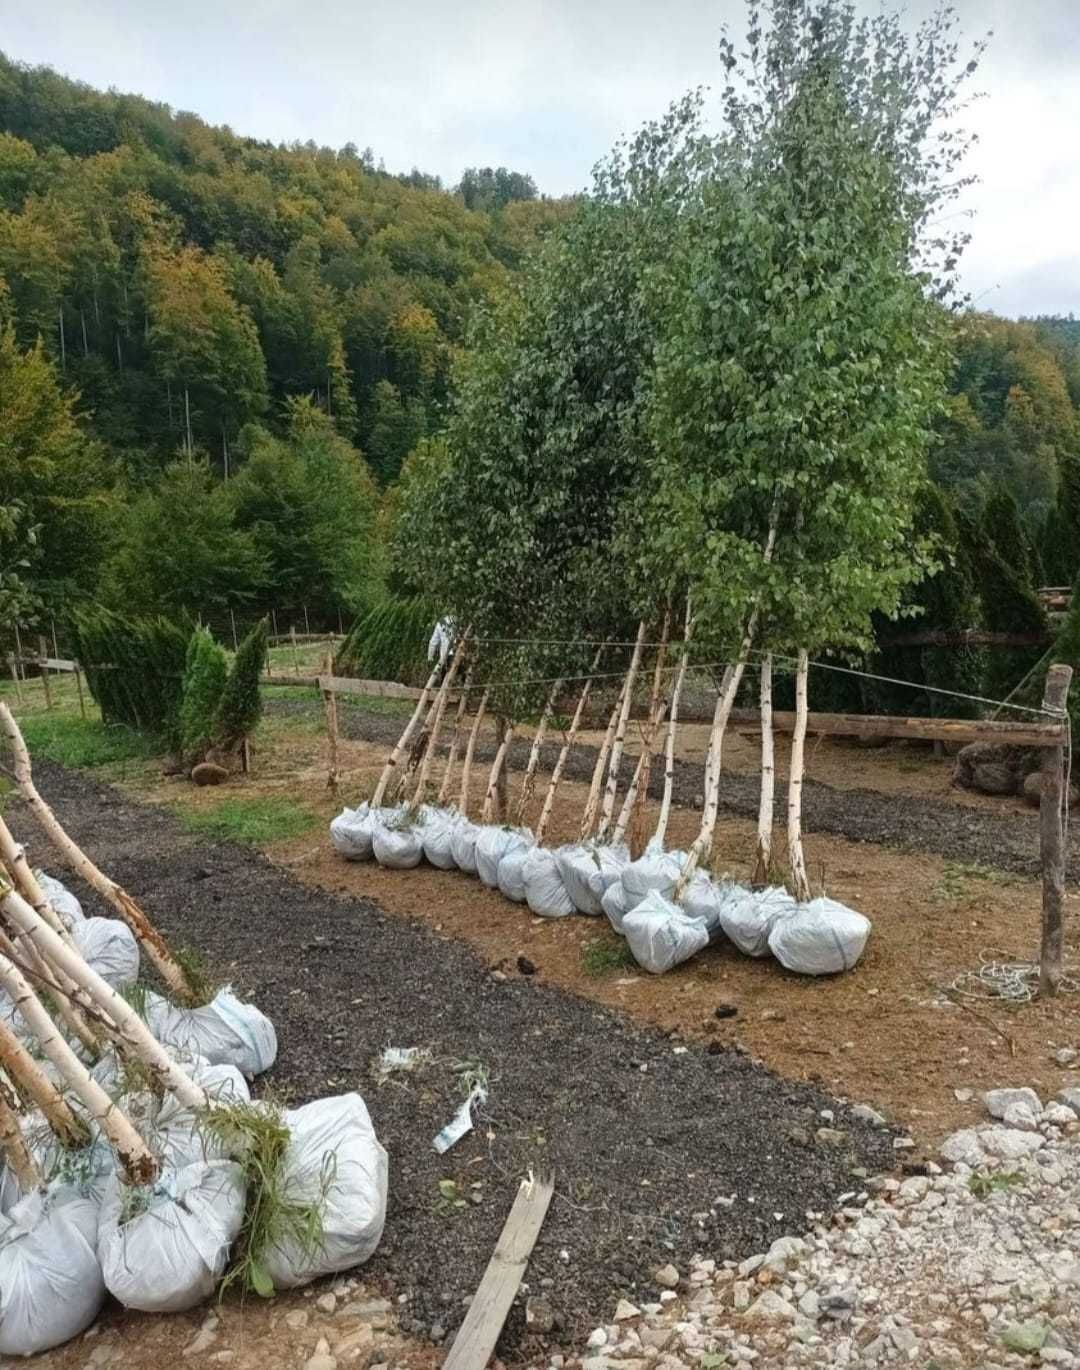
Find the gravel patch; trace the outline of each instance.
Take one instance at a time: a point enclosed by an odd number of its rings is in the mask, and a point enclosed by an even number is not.
[[[810,1087],[780,1079],[735,1050],[706,1050],[646,1029],[530,977],[486,966],[465,946],[359,899],[338,898],[304,885],[251,850],[193,839],[163,810],[140,804],[81,774],[43,763],[36,768],[39,787],[76,840],[133,893],[174,943],[192,945],[267,1012],[277,1027],[281,1056],[263,1084],[288,1091],[295,1102],[351,1088],[363,1093],[390,1158],[390,1205],[383,1243],[363,1272],[395,1298],[401,1331],[450,1341],[489,1258],[521,1178],[529,1172],[554,1172],[557,1192],[528,1271],[529,1287],[508,1321],[500,1354],[534,1361],[583,1336],[611,1297],[640,1301],[658,1264],[686,1264],[702,1248],[733,1261],[766,1247],[808,1209],[829,1211],[861,1178],[893,1164],[892,1134]],[[479,1073],[487,1081],[488,1101],[476,1110],[476,1128],[442,1157],[431,1144]],[[427,1048],[431,1059],[414,1072],[376,1083],[377,1058],[387,1044]],[[49,866],[48,853],[18,802],[11,800],[11,822],[37,862]],[[526,1325],[523,1298],[541,1295],[552,1307],[549,1331]],[[90,912],[105,912],[85,888],[72,882]]]

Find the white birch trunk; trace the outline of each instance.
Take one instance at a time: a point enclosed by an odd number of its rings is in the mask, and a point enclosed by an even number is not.
[[[0,1063],[23,1101],[39,1108],[54,1133],[64,1148],[79,1148],[89,1141],[89,1134],[84,1124],[75,1115],[61,1093],[29,1053],[23,1043],[6,1022],[0,1020]]]
[[[659,845],[663,845],[669,821],[673,796],[678,713],[681,694],[688,666],[689,646],[694,624],[688,605],[685,633],[685,644],[672,693],[669,709],[666,744],[664,785],[660,811],[653,837]]]
[[[561,678],[552,687],[547,698],[530,751],[526,769],[523,777],[514,820],[518,826],[523,824],[532,794],[541,751],[554,709],[555,702],[563,685]]]
[[[427,746],[419,771],[419,776],[412,800],[412,807],[416,807],[422,804],[432,762],[437,749],[439,733],[450,689],[468,645],[468,630],[459,642],[435,699]]]
[[[184,1107],[201,1109],[209,1106],[209,1097],[168,1054],[129,1004],[46,924],[14,889],[9,888],[0,899],[0,910],[13,933],[14,943],[33,946],[47,963],[58,969],[77,986],[77,1001],[83,1009],[103,1012],[115,1025],[120,1045],[148,1068],[160,1089],[174,1094]]]
[[[130,1122],[70,1048],[22,974],[7,957],[0,953],[0,984],[11,998],[29,1030],[36,1038],[41,1049],[103,1132],[116,1154],[119,1165],[129,1183],[141,1185],[153,1183],[159,1172],[159,1164]]]
[[[808,651],[801,647],[798,652],[795,685],[795,718],[790,754],[787,812],[787,839],[793,895],[801,903],[811,900],[811,892],[806,870],[801,831],[801,813],[803,778],[805,766],[805,745],[808,717]]]
[[[775,751],[773,726],[772,653],[767,653],[762,658],[760,670],[761,770],[761,776],[756,855],[752,884],[767,884],[771,860],[775,791]]]
[[[41,1183],[42,1178],[39,1170],[32,1158],[24,1140],[17,1115],[8,1100],[5,1091],[0,1090],[0,1154],[4,1155],[22,1194],[27,1194]]]
[[[469,736],[463,761],[461,780],[457,809],[462,816],[467,816],[471,775],[475,750],[481,726],[486,712],[489,690],[485,689],[482,694]]]
[[[597,817],[604,774],[617,726],[626,685],[625,678],[611,713],[605,734],[596,760],[580,828],[580,836],[583,841],[589,837]]]
[[[654,740],[665,710],[661,695],[670,623],[670,609],[665,614],[660,644],[654,669],[652,688],[650,694],[646,725],[643,731],[641,752],[612,836],[612,842],[617,845],[622,842],[639,803],[644,804],[648,789]]]
[[[535,834],[538,845],[542,843],[550,818],[557,792],[569,754],[578,732],[591,689],[592,682],[590,677],[584,684],[575,711],[551,776]],[[602,646],[597,653],[591,669],[595,672],[604,648]]]
[[[385,794],[405,749],[410,743],[417,726],[424,714],[431,694],[442,671],[441,664],[436,664],[429,677],[413,712],[397,743],[389,755],[370,801],[370,807],[374,809],[382,805]]]
[[[481,815],[481,822],[485,824],[492,822],[497,802],[500,796],[500,780],[502,776],[506,759],[514,733],[514,725],[508,722],[497,750],[489,774],[485,798]],[[506,815],[500,812],[500,816],[505,818]]]
[[[632,655],[616,731],[611,751],[609,767],[597,835],[597,840],[602,841],[606,838],[612,820],[618,784],[618,776],[625,739],[627,722],[632,704],[633,689],[640,664],[647,625],[644,619],[640,623]]]
[[[448,797],[459,746],[463,720],[465,716],[472,680],[472,668],[469,667],[459,699],[446,765],[436,802],[440,806],[445,804]]]
[[[39,794],[33,781],[30,759],[22,734],[6,703],[0,702],[0,723],[11,744],[15,778],[21,793],[40,824],[69,867],[114,907],[132,931],[164,983],[173,995],[183,1003],[195,1004],[198,1000],[181,966],[177,963],[163,938],[137,903],[122,887],[103,874],[68,835],[49,806]]]

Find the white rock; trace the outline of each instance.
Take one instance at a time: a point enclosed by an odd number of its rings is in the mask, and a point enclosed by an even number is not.
[[[1004,1160],[1018,1160],[1033,1154],[1044,1146],[1044,1140],[1039,1133],[1000,1126],[992,1126],[980,1130],[978,1136],[981,1147],[988,1155]]]
[[[798,1301],[799,1312],[805,1317],[811,1319],[817,1319],[820,1311],[820,1303],[818,1293],[813,1290],[808,1290]]]
[[[1056,1064],[1063,1067],[1068,1067],[1075,1063],[1080,1055],[1076,1049],[1069,1047],[1064,1047],[1055,1051],[1053,1058]]]
[[[603,1347],[607,1344],[608,1339],[606,1330],[602,1327],[596,1327],[590,1334],[587,1340],[587,1346],[596,1349]]]
[[[882,1115],[870,1106],[865,1104],[857,1104],[850,1109],[851,1116],[857,1119],[868,1122],[876,1126],[886,1126],[886,1120]]]
[[[767,1289],[753,1302],[747,1316],[759,1318],[766,1321],[789,1321],[794,1319],[795,1313],[793,1306],[773,1290]]]
[[[623,1321],[637,1317],[641,1315],[641,1309],[629,1301],[623,1298],[618,1301],[614,1314],[614,1321],[618,1322]]]
[[[1004,1124],[1009,1127],[1023,1129],[1037,1129],[1042,1110],[1036,1111],[1026,1102],[1016,1102],[1009,1105],[1000,1116]]]
[[[902,1207],[913,1204],[925,1197],[931,1187],[931,1179],[927,1176],[912,1176],[901,1183],[895,1202]]]
[[[334,1293],[329,1292],[319,1297],[316,1301],[316,1307],[326,1314],[334,1314],[337,1304],[337,1299]]]
[[[738,1271],[741,1277],[745,1279],[754,1274],[764,1265],[766,1258],[764,1254],[757,1254],[748,1258],[739,1264]]]
[[[654,1275],[655,1283],[665,1289],[673,1289],[677,1287],[679,1280],[679,1270],[670,1263],[659,1268]]]
[[[1057,1126],[1064,1126],[1077,1122],[1077,1114],[1065,1104],[1054,1101],[1047,1105],[1043,1113],[1043,1120]]]
[[[779,1272],[786,1270],[790,1264],[796,1261],[806,1252],[807,1248],[805,1241],[795,1237],[785,1236],[778,1239],[772,1243],[763,1263],[766,1268]]]
[[[1076,1115],[1080,1116],[1080,1087],[1072,1086],[1059,1091],[1057,1098],[1063,1104],[1069,1107]]]
[[[1042,1111],[1042,1103],[1034,1090],[1029,1088],[1005,1088],[988,1091],[983,1097],[984,1105],[992,1117],[1004,1120],[1006,1109],[1017,1103],[1025,1104],[1036,1116]]]
[[[749,1308],[752,1298],[752,1287],[750,1283],[745,1281],[736,1281],[733,1285],[733,1305],[736,1312],[743,1312]]]

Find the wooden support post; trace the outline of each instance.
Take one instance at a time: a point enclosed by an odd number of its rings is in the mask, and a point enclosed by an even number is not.
[[[14,625],[16,644],[16,660],[22,679],[25,680],[25,669],[23,663],[23,652],[18,621]]]
[[[53,651],[53,658],[60,658],[58,646],[55,617],[51,615],[51,632]]]
[[[443,1366],[443,1370],[483,1370],[487,1366],[522,1279],[552,1197],[553,1181],[530,1178],[522,1183],[491,1258]]]
[[[22,696],[21,687],[15,653],[9,652],[7,656],[15,691],[17,701],[21,705],[23,701]]]
[[[1042,914],[1039,992],[1041,996],[1057,995],[1063,972],[1064,948],[1064,909],[1067,856],[1065,848],[1065,817],[1068,805],[1065,774],[1065,746],[1060,742],[1043,750],[1042,781],[1040,808],[1040,846],[1042,869]],[[1055,664],[1048,671],[1043,701],[1043,709],[1064,716],[1072,671],[1070,666]]]
[[[84,695],[82,686],[81,673],[78,663],[76,663],[74,673],[75,680],[81,716],[84,721],[86,718],[86,711]]]
[[[48,653],[47,641],[44,635],[39,635],[38,641],[40,662],[39,666],[45,701],[47,709],[51,710],[52,706],[51,692],[48,679],[48,668],[46,664]]]
[[[290,636],[294,667],[294,674],[300,675],[300,664],[296,633],[295,625],[290,625]]]
[[[329,769],[327,785],[330,790],[336,793],[338,785],[338,725],[336,695],[332,689],[324,689],[323,694],[326,716],[329,745]],[[332,654],[328,652],[323,665],[328,678],[332,675]]]
[[[305,604],[303,607],[305,626],[305,635],[310,637],[310,625],[307,605]]]

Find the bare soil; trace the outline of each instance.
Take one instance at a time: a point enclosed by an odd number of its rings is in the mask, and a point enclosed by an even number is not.
[[[173,943],[197,946],[217,970],[265,1009],[277,1026],[281,1056],[261,1086],[287,1091],[295,1102],[350,1088],[363,1092],[390,1159],[390,1202],[384,1239],[364,1273],[396,1297],[404,1294],[403,1331],[451,1336],[486,1265],[520,1179],[530,1172],[553,1171],[558,1191],[528,1270],[529,1292],[551,1301],[556,1328],[541,1339],[526,1331],[522,1304],[514,1307],[501,1344],[503,1354],[528,1361],[583,1334],[616,1294],[645,1298],[654,1268],[670,1259],[683,1266],[696,1251],[736,1258],[763,1249],[777,1234],[802,1226],[806,1210],[827,1210],[867,1172],[894,1164],[891,1133],[862,1122],[813,1084],[784,1080],[753,1061],[730,1040],[688,1041],[561,988],[546,967],[547,947],[534,949],[540,974],[521,975],[514,957],[531,920],[518,909],[500,902],[506,970],[496,973],[457,933],[496,916],[484,893],[461,876],[432,887],[426,874],[398,886],[412,891],[413,918],[401,918],[366,896],[316,887],[318,864],[289,871],[250,849],[185,836],[173,816],[81,775],[45,764],[37,768],[38,785],[77,841],[138,898]],[[442,1157],[431,1141],[460,1105],[468,1071],[488,1080],[489,1096],[473,1131]],[[372,1069],[387,1044],[427,1048],[431,1064],[396,1082],[377,1084]],[[12,823],[36,861],[51,863],[20,805],[12,803]],[[715,983],[697,1003],[699,1020],[728,993]],[[332,869],[338,887],[376,874],[343,866]],[[824,1109],[840,1137],[817,1139]],[[451,887],[461,892],[452,915],[441,908]],[[99,911],[96,899],[73,881],[89,910]]]

